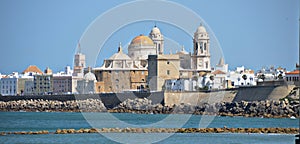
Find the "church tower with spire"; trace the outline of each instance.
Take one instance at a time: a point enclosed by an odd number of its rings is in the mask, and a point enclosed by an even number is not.
[[[73,68],[74,66],[73,70],[74,68],[73,76],[83,77],[84,71],[85,66],[86,68],[85,61],[85,55],[81,53],[81,47],[79,41],[78,44],[78,50],[75,55],[74,58],[74,63]]]
[[[193,45],[193,69],[195,69],[197,71],[209,71],[211,70],[210,61],[210,39],[208,34],[205,28],[201,23],[200,26],[199,26],[194,34]]]
[[[152,40],[154,43],[156,48],[157,54],[163,54],[164,52],[164,39],[162,34],[161,33],[159,28],[155,25],[152,29],[149,35],[149,36]]]

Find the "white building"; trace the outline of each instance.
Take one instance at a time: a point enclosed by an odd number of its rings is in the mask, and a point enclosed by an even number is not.
[[[256,81],[254,71],[249,69],[250,70],[245,69],[243,65],[242,67],[237,67],[235,71],[229,71],[227,74],[227,79],[232,83],[228,86],[229,88],[232,87],[247,86],[251,86],[256,85]]]
[[[0,88],[0,92],[2,96],[9,95],[17,95],[18,85],[18,80],[17,75],[11,75],[4,78],[1,78],[0,80],[1,86]]]
[[[80,94],[88,94],[95,93],[95,85],[97,81],[95,76],[89,69],[89,72],[85,74],[83,79],[81,80],[77,80],[77,92]]]

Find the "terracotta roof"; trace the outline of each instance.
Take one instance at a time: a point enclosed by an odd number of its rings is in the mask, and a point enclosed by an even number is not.
[[[287,75],[300,74],[300,70],[293,70],[295,71],[284,73]]]
[[[226,73],[220,70],[215,70],[217,71],[212,72],[212,74],[226,74]]]
[[[23,74],[26,73],[32,72],[40,74],[44,74],[43,73],[38,67],[34,65],[30,65],[30,66],[26,68],[23,72]]]

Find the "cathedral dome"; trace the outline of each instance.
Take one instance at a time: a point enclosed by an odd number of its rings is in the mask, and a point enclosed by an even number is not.
[[[154,26],[150,33],[151,34],[161,34],[161,33],[158,27],[155,26],[155,28]]]
[[[96,81],[96,77],[93,73],[89,72],[84,75],[84,80],[89,81]]]
[[[131,59],[128,55],[123,53],[121,43],[120,43],[118,48],[118,52],[113,55],[108,59],[110,60],[131,60]]]
[[[134,46],[137,45],[154,45],[153,41],[147,36],[143,35],[140,35],[136,37],[132,40],[130,45]]]
[[[206,30],[204,26],[202,26],[202,23],[197,29],[196,33],[206,33]]]

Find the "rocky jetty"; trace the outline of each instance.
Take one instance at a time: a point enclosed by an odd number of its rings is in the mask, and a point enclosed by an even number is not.
[[[151,113],[155,114],[159,113],[168,114],[173,113],[184,114],[182,113],[189,114],[197,114],[204,115],[202,114],[210,115],[233,116],[260,117],[299,117],[299,101],[289,101],[288,99],[284,99],[280,101],[276,101],[272,100],[247,102],[248,101],[234,102],[229,102],[213,103],[211,104],[207,103],[203,103],[195,106],[193,105],[187,104],[173,105],[172,107],[164,106],[160,104],[152,104],[151,100],[145,99],[139,99],[137,98],[133,100],[129,99],[123,102],[119,105],[108,112],[114,112],[119,113],[123,112],[134,113],[143,113],[147,114]]]
[[[107,110],[103,103],[98,99],[75,100],[67,101],[61,102],[63,101],[43,100],[39,99],[31,100],[33,99],[29,100],[25,100],[11,101],[6,102],[0,101],[0,111],[44,111],[51,112],[55,111],[70,112],[106,112]]]
[[[87,133],[263,133],[268,134],[266,133],[296,134],[299,132],[299,128],[230,128],[224,127],[222,128],[103,128],[99,129],[93,128],[82,128],[77,130],[73,129],[58,129],[54,132],[49,132],[45,130],[41,131],[33,131],[25,132],[27,131],[15,132],[0,132],[0,135],[6,135],[10,134],[23,135],[44,134],[66,134]]]

